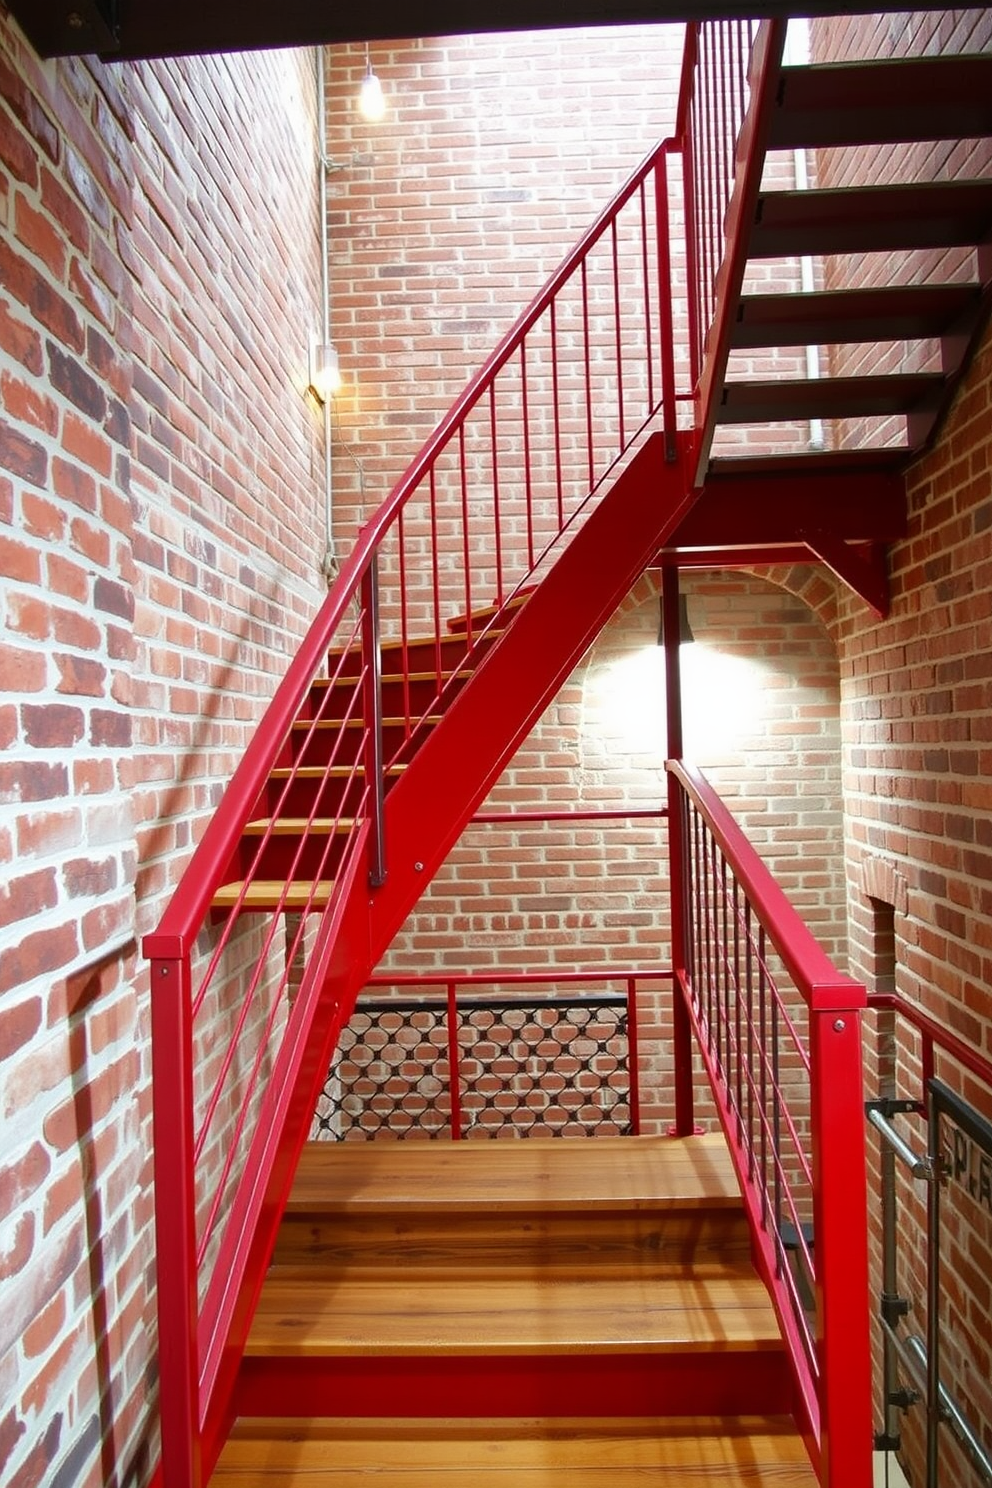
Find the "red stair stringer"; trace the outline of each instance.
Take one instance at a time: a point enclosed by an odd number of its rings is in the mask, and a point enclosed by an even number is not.
[[[664,435],[650,436],[546,575],[388,793],[385,805],[387,876],[384,886],[369,889],[361,845],[335,909],[322,925],[310,968],[322,979],[304,1044],[296,1051],[292,1089],[273,1114],[273,1141],[278,1144],[263,1196],[256,1195],[257,1215],[243,1285],[231,1300],[227,1341],[203,1424],[203,1466],[209,1474],[231,1426],[240,1358],[297,1165],[337,1038],[371,972],[505,765],[589,645],[699,496],[691,488],[690,436],[679,437],[675,461],[666,460]]]

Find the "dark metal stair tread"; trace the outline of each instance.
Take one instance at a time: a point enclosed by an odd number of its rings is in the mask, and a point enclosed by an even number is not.
[[[982,299],[979,284],[928,285],[742,296],[730,343],[733,349],[837,343],[888,341],[939,337],[963,316],[977,313]]]
[[[748,258],[760,258],[978,245],[992,229],[992,179],[877,186],[766,192],[759,196],[748,248]]]
[[[710,462],[706,479],[707,485],[721,480],[733,481],[741,477],[751,478],[758,474],[783,478],[801,475],[873,474],[902,469],[911,453],[903,446],[885,446],[873,448],[822,450],[783,454],[756,453],[752,455],[716,456]]]
[[[603,1417],[531,1417],[522,1418],[336,1419],[247,1419],[236,1422],[211,1480],[224,1488],[282,1488],[298,1483],[314,1488],[344,1488],[373,1480],[383,1488],[475,1488],[511,1484],[516,1488],[607,1488],[650,1481],[660,1488],[683,1488],[690,1479],[695,1488],[758,1488],[766,1480],[781,1488],[815,1488],[816,1478],[794,1422],[786,1416]]]
[[[938,406],[946,386],[946,380],[939,374],[918,373],[839,378],[725,382],[717,412],[717,422],[721,424],[781,422],[815,417],[836,418],[897,415],[934,409]]]
[[[308,1143],[304,1148],[286,1211],[287,1216],[321,1213],[430,1212],[492,1212],[496,1203],[501,1214],[551,1210],[561,1212],[631,1209],[741,1207],[739,1189],[724,1138],[716,1134],[676,1140],[666,1138],[528,1139],[524,1141],[437,1143]]]
[[[769,149],[777,149],[970,138],[992,136],[992,54],[890,59],[782,68],[776,106],[771,113]]]

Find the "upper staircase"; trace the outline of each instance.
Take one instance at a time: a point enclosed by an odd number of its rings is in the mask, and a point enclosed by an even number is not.
[[[213,1488],[260,1488],[277,1483],[343,1488],[373,1479],[385,1486],[518,1484],[525,1488],[591,1488],[643,1481],[735,1487],[811,1488],[816,1481],[792,1415],[791,1387],[777,1320],[751,1261],[750,1236],[727,1147],[720,1136],[684,1140],[619,1138],[453,1143],[312,1143],[305,1149],[248,1341],[235,1406],[240,1415],[212,1478]]]
[[[903,155],[896,179],[887,179],[878,146],[992,136],[992,56],[926,56],[814,65],[783,65],[785,23],[771,23],[760,30],[751,62],[752,100],[741,133],[739,163],[727,210],[727,249],[696,402],[701,438],[697,479],[705,477],[714,433],[719,426],[775,425],[814,420],[835,424],[826,449],[810,451],[809,460],[828,468],[835,450],[877,465],[897,466],[924,447],[946,409],[989,311],[992,282],[992,178],[940,179],[915,155],[917,177],[907,177]],[[736,376],[731,355],[809,346],[828,349],[826,376]],[[769,184],[766,160],[773,151],[843,152],[818,159],[834,184],[785,189]],[[755,270],[771,261],[805,259],[817,266],[822,283],[811,289],[772,293],[754,292]]]

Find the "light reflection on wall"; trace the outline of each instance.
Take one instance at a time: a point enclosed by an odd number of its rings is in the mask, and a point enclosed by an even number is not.
[[[717,650],[704,644],[694,643],[681,646],[684,754],[687,759],[704,767],[740,751],[745,741],[754,737],[761,724],[763,687],[767,679],[767,668],[758,660]],[[648,644],[615,658],[598,679],[599,704],[612,749],[621,754],[658,760],[666,758],[664,650],[656,644]]]

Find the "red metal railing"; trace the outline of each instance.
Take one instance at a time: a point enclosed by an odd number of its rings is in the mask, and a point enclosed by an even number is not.
[[[703,478],[729,354],[731,333],[746,264],[748,233],[760,185],[768,117],[785,43],[786,22],[782,19],[763,22],[723,19],[688,26],[679,103],[679,135],[682,145],[686,232],[690,373],[695,396],[694,422],[701,454],[697,482]]]
[[[367,989],[414,989],[414,999],[389,998],[374,1004],[376,1014],[401,1016],[428,1011],[444,1034],[444,1043],[431,1046],[430,1076],[439,1086],[428,1129],[432,1136],[446,1126],[452,1140],[462,1140],[471,1126],[485,1136],[488,1129],[477,1098],[467,1110],[462,1078],[463,1065],[480,1059],[470,1040],[464,1047],[459,1030],[464,1026],[471,1032],[473,1015],[497,1010],[513,1013],[523,1009],[533,1014],[533,1032],[541,1045],[553,1037],[542,1020],[542,1012],[580,1013],[610,1007],[621,1009],[626,1050],[621,1073],[626,1072],[627,1130],[636,1136],[640,1130],[640,1089],[638,1055],[638,988],[672,980],[672,970],[613,967],[605,973],[602,969],[566,969],[514,972],[496,970],[449,976],[380,973],[368,979]],[[498,1123],[525,1135],[529,1124],[518,1119],[512,1104],[515,1054],[500,1044],[500,1074],[491,1076],[505,1105]],[[568,1130],[591,1129],[615,1119],[610,1107],[588,1113],[574,1107]],[[526,1106],[528,1121],[546,1125],[542,1105]],[[375,1056],[392,1079],[392,1069],[378,1042]],[[411,1043],[402,1043],[404,1064],[416,1060]],[[553,1103],[563,1123],[568,1111],[559,1103]],[[535,1056],[539,1062],[554,1057],[542,1052]],[[361,999],[354,1010],[359,1014],[367,1004]],[[522,1031],[515,1041],[525,1045],[526,1034]],[[410,1125],[416,1126],[416,1112],[410,1112]],[[330,1128],[330,1120],[320,1119],[319,1126]],[[597,988],[597,992],[582,991],[578,988]],[[596,1098],[589,1094],[582,1106]],[[348,1094],[342,1087],[340,1101]]]
[[[786,899],[719,798],[698,772],[682,763],[668,764],[678,785],[677,808],[669,830],[679,834],[685,915],[680,929],[685,963],[674,968],[711,1082],[752,1222],[758,1260],[779,1316],[808,1430],[812,1456],[824,1488],[866,1488],[871,1480],[870,1358],[867,1318],[867,1220],[860,1025],[865,989],[837,972]],[[803,1281],[816,1300],[811,1314]]]
[[[202,1481],[201,1436],[208,1413],[223,1414],[223,1371],[231,1326],[259,1278],[246,1275],[261,1203],[274,1170],[288,1159],[280,1144],[348,886],[367,872],[374,885],[386,872],[383,803],[387,784],[495,637],[655,419],[674,437],[676,414],[668,227],[668,157],[675,145],[665,141],[648,157],[490,357],[362,534],[272,701],[157,930],[144,941],[153,976],[153,1041],[158,1247],[163,1464],[167,1488],[194,1488]],[[392,701],[384,715],[382,661],[384,646]]]

